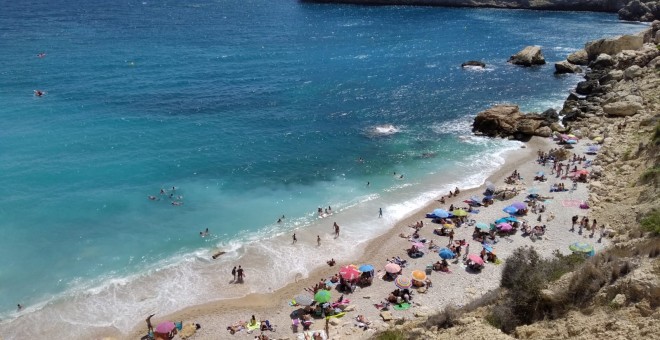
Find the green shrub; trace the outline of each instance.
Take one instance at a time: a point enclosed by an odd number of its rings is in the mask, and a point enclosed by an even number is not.
[[[649,214],[644,217],[640,222],[640,224],[643,230],[650,232],[654,234],[654,236],[660,235],[660,210],[654,210]]]
[[[426,322],[426,326],[429,327],[436,326],[440,329],[445,329],[453,327],[458,319],[459,319],[462,313],[454,307],[449,306],[445,308],[442,312],[435,314],[429,317]]]
[[[377,334],[375,337],[378,340],[406,340],[405,334],[402,331],[398,330],[386,330]]]

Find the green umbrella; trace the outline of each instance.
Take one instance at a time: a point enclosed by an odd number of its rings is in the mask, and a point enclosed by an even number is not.
[[[468,214],[465,210],[459,209],[454,209],[456,210],[452,211],[452,214],[457,217],[464,217],[468,215]]]
[[[320,290],[315,294],[314,299],[314,300],[320,303],[326,303],[330,301],[331,299],[331,292],[327,290]]]
[[[569,249],[575,252],[588,253],[592,252],[595,248],[590,244],[583,242],[575,242],[569,246]]]

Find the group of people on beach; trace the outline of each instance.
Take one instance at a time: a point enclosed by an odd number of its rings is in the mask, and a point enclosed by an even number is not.
[[[238,269],[235,265],[233,268],[231,272],[231,273],[233,277],[232,283],[243,283],[245,275],[244,270],[240,264],[238,267]]]

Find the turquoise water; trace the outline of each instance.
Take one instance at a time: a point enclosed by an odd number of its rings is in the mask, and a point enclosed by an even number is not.
[[[300,235],[332,232],[325,222],[317,222],[316,207],[330,205],[351,239],[364,242],[387,229],[396,220],[457,184],[477,186],[502,160],[498,152],[519,147],[516,143],[469,137],[470,120],[479,111],[497,102],[515,102],[528,111],[559,107],[578,76],[554,77],[552,64],[530,70],[506,64],[507,57],[528,45],[541,45],[548,62],[559,61],[591,39],[639,31],[641,26],[619,22],[610,14],[398,7],[369,7],[302,4],[295,1],[231,0],[185,2],[130,1],[119,3],[92,1],[81,4],[24,1],[4,4],[0,16],[0,185],[3,189],[0,211],[0,324],[7,339],[34,338],[53,327],[74,338],[109,329],[127,331],[150,310],[171,311],[193,304],[263,289],[275,289],[296,274],[306,275],[316,261],[290,263],[287,259],[308,251],[261,241],[296,230]],[[259,258],[277,258],[277,273],[258,271],[266,286],[255,285],[230,292],[215,288],[213,273],[224,272],[238,259],[273,267]],[[474,58],[488,63],[485,71],[461,70],[460,63]],[[228,260],[209,262],[207,256],[218,248],[228,250]],[[386,211],[386,219],[377,223],[372,219],[380,206]],[[168,284],[154,285],[153,280],[167,270]],[[348,256],[355,245],[336,242],[333,249],[345,249]],[[33,96],[35,88],[47,92],[42,98]],[[210,237],[198,237],[205,228],[210,228]],[[17,313],[17,302],[27,307]],[[284,223],[274,223],[283,214]],[[406,176],[396,180],[394,172]]]

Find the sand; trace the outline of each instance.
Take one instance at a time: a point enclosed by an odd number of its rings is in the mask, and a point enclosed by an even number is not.
[[[417,259],[408,258],[405,249],[410,247],[410,241],[398,236],[402,233],[410,236],[414,230],[409,227],[419,221],[425,221],[420,236],[443,247],[448,244],[448,238],[434,235],[432,229],[439,226],[424,216],[436,208],[448,209],[450,203],[460,208],[468,205],[462,202],[473,195],[480,197],[486,186],[475,189],[463,191],[458,196],[446,200],[445,204],[435,201],[420,210],[413,211],[386,233],[368,243],[363,255],[352,262],[357,265],[368,263],[374,265],[378,273],[371,286],[357,289],[353,294],[344,295],[349,300],[352,310],[330,327],[330,339],[362,339],[371,336],[375,330],[389,327],[379,315],[380,311],[373,305],[383,300],[395,287],[394,283],[380,279],[387,258],[398,256],[408,261],[408,266],[403,269],[403,275],[409,277],[412,270],[421,270],[440,259],[437,253],[424,249],[426,255]],[[555,249],[567,254],[571,252],[567,247],[575,241],[585,241],[594,245],[597,251],[606,245],[607,239],[598,244],[598,231],[592,239],[586,231],[581,235],[576,230],[571,232],[571,217],[575,215],[586,216],[589,211],[561,203],[569,200],[575,202],[586,201],[588,196],[587,185],[580,183],[575,191],[549,193],[549,188],[553,183],[564,182],[568,189],[573,185],[570,180],[561,180],[550,174],[550,165],[542,166],[536,162],[537,150],[547,151],[557,146],[551,139],[534,137],[524,148],[507,152],[505,164],[487,179],[499,188],[513,187],[504,183],[504,179],[516,169],[522,174],[524,187],[537,190],[540,195],[554,197],[544,203],[547,209],[541,222],[537,222],[538,214],[530,214],[524,217],[531,225],[547,225],[547,231],[542,239],[534,241],[522,236],[520,231],[512,236],[499,238],[494,248],[499,258],[505,262],[514,249],[521,246],[532,246],[545,256],[550,256]],[[319,268],[314,270],[309,278],[293,282],[280,289],[268,294],[251,294],[242,298],[217,301],[187,308],[171,315],[156,315],[153,319],[154,324],[166,320],[181,320],[185,323],[199,323],[201,327],[192,339],[253,339],[259,332],[248,334],[245,330],[230,336],[226,327],[240,320],[247,321],[254,314],[257,319],[268,320],[276,326],[276,332],[265,332],[272,339],[295,339],[299,335],[292,332],[290,313],[296,309],[288,304],[294,296],[305,292],[304,287],[311,287],[321,279],[329,278],[347,263],[338,263],[333,268],[319,262]],[[412,308],[405,311],[389,310],[395,319],[410,319],[440,311],[447,306],[461,306],[498,287],[504,263],[498,264],[487,263],[484,269],[478,274],[467,271],[461,261],[450,261],[450,273],[433,272],[429,277],[434,285],[425,293],[414,293]],[[478,208],[480,213],[469,215],[467,219],[491,223],[498,218],[508,216],[501,209],[515,201],[523,201],[529,192],[523,190],[518,196],[502,201],[496,200],[494,205]],[[470,245],[470,252],[477,255],[483,247],[477,242],[472,240],[473,227],[465,226],[455,229],[454,240],[465,239]],[[365,331],[355,326],[355,317],[362,313],[371,323],[371,329]],[[138,321],[134,330],[127,338],[134,339],[142,337],[146,332],[145,321]],[[532,180],[537,171],[544,171],[549,181],[537,182]],[[581,141],[573,151],[582,156],[587,147],[587,141]],[[325,329],[325,320],[318,319],[311,329]],[[333,290],[333,301],[342,294]],[[249,276],[244,284],[250,285]],[[328,254],[328,259],[334,255]]]

